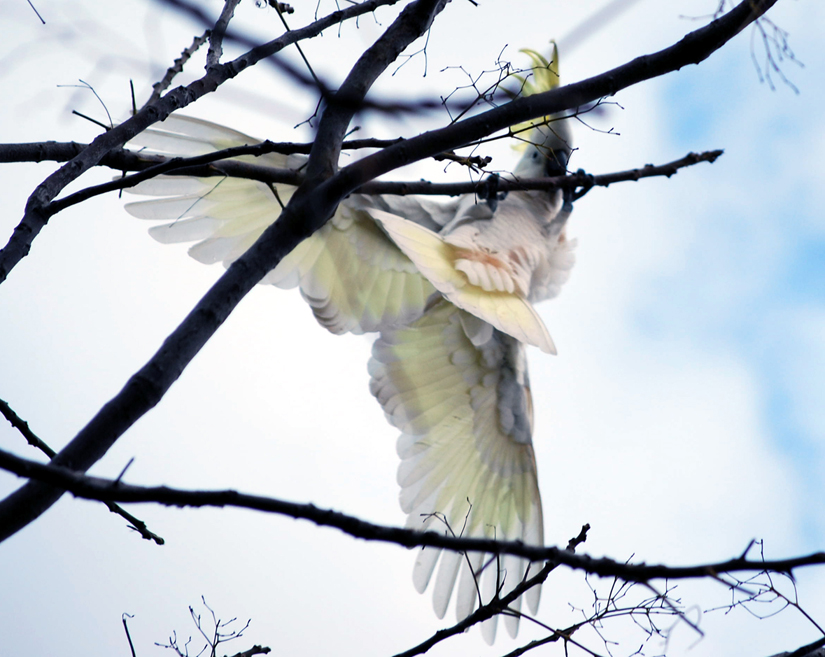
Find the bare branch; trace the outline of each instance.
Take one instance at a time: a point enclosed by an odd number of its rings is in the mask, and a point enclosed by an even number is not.
[[[386,69],[408,46],[428,30],[436,15],[442,11],[448,0],[417,0],[406,7],[392,24],[373,45],[364,52],[352,69],[338,91],[329,97],[319,125],[307,169],[307,180],[312,181],[327,179],[337,170],[341,146],[355,111],[360,108],[367,93],[377,79]]]
[[[241,0],[225,0],[221,14],[210,33],[209,38],[210,43],[207,54],[206,67],[208,69],[219,64],[222,53],[222,42],[230,21],[234,15],[234,11]]]
[[[0,143],[0,163],[37,162],[53,161],[58,162],[66,162],[77,156],[90,145],[76,142],[61,142],[48,141],[25,143]],[[309,154],[313,143],[287,142],[274,142],[266,140],[241,147],[237,147],[216,151],[205,156],[209,162],[244,155],[262,155],[270,153],[291,154]],[[98,164],[119,171],[141,171],[152,165],[165,162],[170,158],[160,155],[151,155],[126,149],[115,149],[102,158]],[[348,150],[384,148],[400,142],[403,138],[391,139],[379,139],[368,138],[343,141],[342,149]]]
[[[149,502],[181,507],[229,507],[242,508],[309,520],[320,526],[334,527],[356,538],[397,544],[406,547],[436,547],[461,552],[465,551],[515,555],[534,561],[548,561],[601,576],[617,577],[625,581],[644,582],[656,579],[679,579],[714,578],[724,573],[747,572],[771,572],[788,573],[805,566],[825,565],[825,551],[797,557],[779,560],[751,560],[740,556],[721,562],[679,567],[625,563],[606,558],[596,558],[575,554],[566,549],[528,545],[518,541],[509,542],[478,538],[466,538],[442,534],[432,531],[423,532],[374,524],[340,512],[319,508],[312,504],[300,504],[263,496],[244,494],[233,490],[191,491],[164,486],[145,487],[126,484],[120,481],[88,476],[59,465],[41,464],[0,450],[0,468],[70,492],[77,497],[102,501],[108,500],[124,503]],[[500,600],[499,604],[508,604],[513,601],[508,596]]]
[[[270,648],[265,646],[256,645],[251,648],[245,651],[237,653],[231,657],[253,657],[260,654],[268,654],[272,651]]]
[[[8,404],[5,400],[0,399],[0,413],[8,420],[10,424],[20,432],[27,441],[29,445],[38,449],[51,459],[58,454],[44,442],[29,428],[28,423],[21,419]]]
[[[394,169],[479,140],[499,130],[543,116],[582,106],[636,84],[703,61],[774,5],[777,0],[745,0],[728,13],[706,26],[688,34],[675,45],[650,55],[639,57],[628,63],[583,81],[560,87],[551,91],[520,98],[501,106],[443,128],[430,131],[369,156],[343,169],[332,185],[343,188],[347,193],[376,177]]]
[[[426,652],[439,643],[451,637],[465,632],[470,628],[498,614],[504,613],[511,603],[533,587],[541,585],[558,565],[558,562],[549,561],[536,575],[522,582],[503,598],[495,598],[485,605],[480,606],[474,613],[448,628],[438,631],[429,638],[416,646],[394,656],[396,657],[412,657]],[[590,528],[590,524],[585,524],[576,537],[571,538],[565,550],[574,553],[578,546],[585,542]],[[560,637],[559,633],[554,633],[553,638],[546,642],[554,641]]]
[[[122,616],[122,622],[127,638],[130,649],[131,657],[137,657],[133,642],[129,630],[127,621],[127,617],[132,618],[134,617],[130,614],[124,613]]]
[[[153,90],[151,95],[144,105],[144,108],[160,99],[162,93],[169,87],[176,76],[182,72],[185,65],[192,56],[206,41],[209,37],[209,30],[202,35],[194,38],[192,44],[187,48],[183,50],[180,57],[174,60],[173,66],[168,68],[163,78],[158,82],[152,85]]]
[[[724,153],[721,149],[699,153],[690,153],[684,157],[663,165],[646,165],[640,168],[614,173],[593,175],[582,172],[554,177],[538,179],[522,179],[514,181],[500,179],[497,184],[498,191],[549,190],[560,188],[579,188],[606,187],[617,182],[636,181],[646,178],[660,176],[670,177],[683,168],[703,162],[713,162]],[[453,183],[432,183],[428,181],[396,182],[386,181],[373,181],[358,188],[357,192],[364,194],[392,194],[403,195],[408,194],[429,195],[438,194],[451,196],[470,193],[479,193],[484,189],[485,181]]]
[[[47,24],[46,23],[46,22],[37,10],[31,0],[27,0],[27,1],[29,5],[43,25]]]
[[[5,401],[0,398],[0,412],[26,439],[28,444],[38,449],[50,458],[54,458],[57,453],[30,429],[27,422],[23,421]],[[151,540],[160,546],[165,543],[164,539],[149,530],[145,522],[139,519],[112,501],[102,501],[110,511],[120,516],[129,522],[132,529],[136,530],[145,540]]]
[[[305,74],[302,69],[294,65],[285,59],[270,59],[266,61],[290,77],[294,82],[318,91],[322,100],[329,102],[334,96],[338,96],[338,103],[345,104],[347,100],[335,91],[335,85],[326,82],[317,75],[306,58],[301,56],[310,74]],[[379,101],[363,99],[357,109],[373,109],[388,113],[408,112],[419,113],[424,110],[441,108],[443,103],[430,99],[408,102]],[[211,26],[214,22],[199,5],[183,0],[161,0],[167,4],[185,12],[206,26]],[[257,42],[240,33],[227,30],[224,35],[225,40],[231,40],[244,47],[254,49],[258,46]],[[278,12],[289,34],[291,31],[283,17],[283,13],[292,13],[292,7],[283,3],[269,2]],[[387,6],[396,4],[400,0],[384,0],[378,5]],[[300,54],[302,50],[298,44],[303,38],[293,41]]]
[[[793,651],[780,653],[774,655],[771,657],[825,657],[825,638],[822,638],[803,646]]]

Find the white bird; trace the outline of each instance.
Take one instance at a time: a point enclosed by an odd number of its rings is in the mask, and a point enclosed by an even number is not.
[[[554,342],[531,304],[555,296],[570,273],[575,243],[565,238],[565,227],[571,208],[563,192],[519,191],[484,201],[470,195],[442,204],[426,198],[353,195],[341,203],[330,221],[291,253],[261,281],[286,288],[299,287],[320,324],[334,333],[380,332],[370,361],[371,389],[391,423],[403,432],[398,440],[400,499],[409,527],[543,544],[543,520],[532,441],[532,407],[526,363],[526,343],[555,354]],[[162,198],[126,204],[127,211],[139,218],[170,221],[149,230],[162,243],[197,241],[188,253],[203,263],[233,263],[273,221],[296,188],[247,180],[164,176],[144,182],[130,192]],[[423,593],[440,558],[433,599],[436,615],[443,618],[460,570],[456,609],[459,620],[472,612],[476,604],[513,590],[528,569],[526,560],[508,556],[499,561],[479,553],[466,555],[423,548],[414,567],[414,584]],[[181,156],[198,155],[233,146],[259,143],[246,135],[206,121],[174,115],[134,140],[152,153]],[[527,127],[528,147],[513,173],[513,180],[564,174],[571,148],[568,120],[557,119]],[[558,85],[557,75],[540,55],[529,53],[534,60],[535,92]],[[307,161],[303,156],[270,155],[237,158],[273,167],[299,169]],[[495,616],[481,626],[485,639],[492,644],[497,626]],[[540,589],[534,588],[526,596],[532,612],[537,610]],[[515,637],[519,616],[506,615],[507,630]],[[518,613],[520,600],[510,607]]]
[[[421,318],[405,327],[383,327],[370,361],[371,389],[392,424],[402,431],[397,447],[402,462],[398,474],[402,509],[408,514],[407,527],[543,544],[543,519],[532,440],[533,408],[526,363],[526,343],[554,352],[553,342],[530,303],[557,296],[573,265],[574,242],[566,240],[565,225],[569,212],[561,192],[510,192],[493,210],[489,204],[469,206],[436,235],[426,229],[378,211],[369,211],[443,296],[433,298]],[[509,593],[525,577],[528,561],[506,555],[500,562],[481,553],[463,555],[424,547],[414,566],[414,586],[423,593],[441,560],[432,595],[436,614],[443,618],[460,571],[456,605],[459,620],[472,613],[478,602]],[[514,173],[532,178],[563,172],[570,146],[569,136],[557,129],[525,154]],[[489,644],[495,639],[496,617],[482,624],[482,631]],[[537,611],[540,589],[536,586],[525,595],[532,613]],[[519,615],[504,615],[509,633],[515,637]],[[520,609],[520,598],[510,608],[517,613]]]

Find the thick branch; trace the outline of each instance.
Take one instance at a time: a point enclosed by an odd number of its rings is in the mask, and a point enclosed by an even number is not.
[[[83,472],[101,458],[121,435],[140,417],[156,405],[189,363],[254,285],[302,240],[320,227],[331,215],[342,197],[315,192],[317,182],[310,179],[293,196],[279,218],[245,254],[235,262],[195,307],[144,367],[129,379],[125,385],[54,459],[55,463]],[[3,262],[16,262],[27,252],[31,237],[45,225],[47,204],[65,184],[78,176],[68,173],[94,165],[107,152],[119,146],[155,121],[163,118],[179,106],[171,106],[165,115],[157,109],[180,89],[168,93],[156,106],[143,109],[130,120],[98,138],[85,151],[47,179],[30,198],[26,216],[36,220],[34,226],[26,220],[16,229],[11,242],[17,245],[8,253],[0,252],[0,283],[8,270]],[[44,513],[61,495],[60,490],[35,482],[30,482],[0,502],[0,542]],[[406,8],[387,31],[393,38],[372,53],[387,67],[391,62],[379,52],[400,52],[428,28],[437,10],[447,0],[418,0]],[[213,74],[233,76],[269,50],[262,46],[229,64],[212,67],[203,81]],[[337,125],[346,112],[354,113],[355,108],[336,104],[336,111],[322,117],[319,130],[335,136],[340,131],[336,143],[327,146],[339,154],[345,131],[324,127],[327,123]],[[328,156],[327,150],[312,148],[307,168],[320,172],[325,168],[313,163]],[[352,83],[344,96],[348,103],[366,95],[368,87],[356,89]],[[290,32],[278,41],[281,49],[289,36],[294,41],[308,36],[307,28]],[[364,12],[392,0],[372,0],[350,7]],[[365,66],[365,74],[375,79],[380,72],[373,63]],[[347,14],[346,10],[332,14],[340,20]],[[402,20],[412,25],[411,30],[399,25]],[[322,20],[311,25],[320,32]],[[22,241],[14,242],[18,235],[25,235]],[[116,138],[105,140],[116,132]],[[50,180],[57,186],[53,191]]]
[[[776,0],[746,0],[720,19],[686,36],[679,44],[579,83],[519,100],[458,123],[391,146],[344,169],[317,186],[302,187],[292,198],[280,217],[247,252],[234,262],[143,368],[128,380],[124,388],[97,414],[55,459],[57,463],[85,472],[139,418],[157,404],[184,369],[252,287],[301,241],[323,225],[342,198],[372,179],[399,166],[463,145],[507,126],[583,104],[633,84],[675,70],[688,63],[701,61],[766,11]],[[34,520],[61,496],[61,490],[31,481],[0,503],[0,542]],[[60,173],[94,165],[107,150],[96,140],[88,150],[96,153],[78,162],[78,157],[52,177],[59,182],[57,190],[45,189],[31,197],[36,216],[64,184],[78,175]],[[17,255],[0,254],[0,281]],[[157,111],[147,107],[146,125],[157,119]],[[108,149],[122,145],[123,131],[113,143],[105,142]],[[97,139],[101,140],[128,125],[129,121]],[[30,240],[26,235],[21,243],[27,251]],[[370,3],[364,2],[350,9],[359,9]],[[33,229],[24,222],[23,233]],[[340,143],[328,147],[340,149]]]
[[[356,63],[338,91],[330,97],[324,110],[310,157],[307,172],[308,180],[328,178],[338,169],[341,144],[354,114],[362,105],[367,93],[377,79],[404,50],[428,30],[435,17],[447,5],[447,0],[418,0],[405,8],[394,22],[371,47],[366,50]]]
[[[776,654],[771,657],[825,657],[825,638],[820,638],[820,639],[799,648],[791,652],[785,652]]]
[[[0,467],[23,477],[33,478],[70,492],[77,497],[102,501],[117,501],[122,503],[151,502],[180,507],[234,507],[254,510],[308,520],[320,526],[334,527],[354,537],[397,544],[408,548],[432,546],[452,550],[516,555],[535,561],[549,560],[568,567],[602,576],[618,577],[628,581],[645,582],[655,579],[717,578],[724,573],[749,572],[775,572],[790,573],[797,568],[813,565],[825,565],[825,551],[799,557],[780,560],[750,560],[743,556],[721,562],[681,567],[627,563],[575,554],[561,548],[527,545],[519,541],[508,542],[489,539],[456,537],[431,531],[423,532],[374,524],[340,512],[319,508],[312,504],[300,504],[263,496],[245,494],[232,490],[194,491],[165,487],[145,487],[130,485],[123,482],[88,476],[65,467],[38,463],[0,450]]]

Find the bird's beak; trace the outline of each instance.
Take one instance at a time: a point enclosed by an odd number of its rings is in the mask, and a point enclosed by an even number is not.
[[[564,175],[567,171],[567,166],[571,152],[565,149],[559,149],[551,152],[546,159],[545,170],[546,175],[549,177]]]

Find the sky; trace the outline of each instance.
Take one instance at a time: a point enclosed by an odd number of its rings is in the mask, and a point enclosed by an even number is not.
[[[766,558],[789,557],[825,548],[825,402],[825,220],[822,215],[825,133],[820,118],[825,92],[819,32],[825,9],[817,2],[781,0],[768,16],[786,32],[799,63],[784,58],[771,83],[760,80],[761,40],[749,29],[703,64],[622,92],[576,129],[572,168],[601,173],[676,160],[691,151],[725,149],[718,162],[685,169],[677,175],[594,190],[577,202],[569,230],[578,241],[577,264],[560,297],[539,307],[560,355],[528,353],[536,416],[534,437],[548,544],[564,544],[587,522],[592,528],[583,549],[590,555],[685,565],[740,555],[752,539],[763,539]],[[140,504],[131,510],[167,541],[162,548],[140,538],[100,505],[66,497],[0,548],[0,646],[2,654],[130,654],[120,617],[126,612],[138,656],[171,654],[154,643],[197,634],[187,607],[205,612],[201,596],[222,619],[252,619],[243,639],[224,647],[227,655],[260,643],[284,654],[395,655],[445,626],[411,584],[413,555],[395,546],[367,543],[309,523],[237,510],[178,510]],[[367,391],[370,338],[329,334],[317,326],[298,293],[261,286],[252,291],[159,404],[127,432],[91,472],[116,477],[133,458],[124,480],[137,484],[239,490],[334,508],[388,526],[404,522],[397,504],[395,433]],[[223,271],[188,259],[184,246],[160,246],[112,194],[55,216],[0,289],[0,394],[52,448],[62,448],[149,357]],[[149,1],[35,0],[43,26],[24,0],[0,0],[0,82],[6,91],[0,109],[0,142],[92,140],[100,128],[70,113],[76,110],[100,120],[124,120],[130,111],[129,79],[142,99],[200,27]],[[453,1],[432,28],[426,47],[376,86],[380,97],[437,98],[496,66],[498,57],[526,66],[518,48],[546,49],[550,38],[560,39],[562,81],[576,81],[670,44],[708,19],[717,0],[637,1],[585,40],[565,46],[565,35],[607,3]],[[716,612],[732,595],[717,583],[682,583],[673,592],[706,634],[664,617],[669,640],[651,639],[644,654],[761,656],[794,649],[822,635],[800,612],[774,603]],[[185,111],[273,141],[307,139],[315,99],[266,66],[248,72]],[[392,9],[304,44],[316,69],[335,81],[393,18]],[[545,584],[538,620],[559,627],[573,622],[610,583],[559,570]],[[0,232],[8,240],[32,191],[54,164],[2,165]],[[524,622],[516,642],[502,632],[492,648],[473,630],[430,651],[435,655],[502,655],[543,633]],[[413,119],[361,117],[359,136],[408,136],[446,121],[443,112]],[[825,574],[808,569],[798,573],[798,603],[821,627],[825,621]],[[645,638],[625,617],[603,627],[613,655],[631,655]],[[239,23],[263,39],[281,33],[276,13],[245,1]],[[461,180],[462,171],[442,164],[416,165],[392,178]],[[0,447],[31,458],[40,458],[8,424],[0,421]],[[506,143],[487,147],[503,170],[519,157]],[[600,636],[584,631],[576,638],[599,654],[607,654]],[[111,178],[110,170],[87,173],[71,190]],[[290,26],[311,20],[315,7],[297,5]],[[18,488],[18,478],[0,472],[0,495]],[[564,654],[558,645],[542,648],[549,655]],[[181,80],[197,77],[198,63]],[[321,0],[321,15],[335,5]]]

